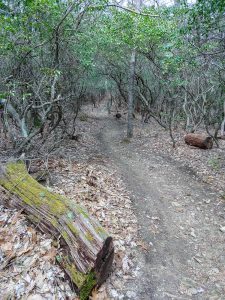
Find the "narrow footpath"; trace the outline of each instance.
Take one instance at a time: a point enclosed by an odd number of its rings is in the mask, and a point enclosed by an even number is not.
[[[160,299],[225,299],[225,233],[222,226],[225,218],[224,203],[220,201],[215,193],[209,189],[207,185],[198,180],[192,171],[185,168],[170,158],[166,158],[151,152],[147,153],[139,152],[134,143],[124,139],[126,127],[125,121],[102,118],[98,121],[103,123],[101,133],[96,134],[101,152],[111,160],[125,183],[133,201],[133,206],[138,220],[139,234],[144,243],[149,245],[149,251],[137,251],[140,273],[132,284],[136,293],[136,300]]]

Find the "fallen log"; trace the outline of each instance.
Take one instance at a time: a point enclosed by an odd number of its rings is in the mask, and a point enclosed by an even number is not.
[[[185,140],[186,144],[197,147],[203,149],[211,149],[213,145],[213,141],[212,137],[201,134],[190,133],[185,136]]]
[[[41,185],[33,178],[28,174],[24,163],[20,162],[10,162],[0,166],[0,185],[4,195],[0,201],[5,206],[23,210],[27,217],[44,232],[52,235],[55,239],[59,240],[61,245],[60,252],[56,258],[58,262],[69,276],[74,284],[79,294],[81,300],[87,299],[93,288],[102,284],[108,276],[111,269],[114,253],[113,243],[112,239],[95,219],[90,216],[84,208],[65,197],[49,191],[48,189]]]

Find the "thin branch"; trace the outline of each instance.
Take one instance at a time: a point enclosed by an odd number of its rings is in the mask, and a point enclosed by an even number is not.
[[[137,14],[143,16],[152,17],[156,18],[154,17],[159,17],[159,15],[146,14],[136,10],[133,10],[129,8],[122,6],[121,6],[117,4],[109,4],[104,7],[113,7],[123,10],[128,11],[128,12]]]
[[[55,100],[52,100],[48,102],[46,102],[40,105],[36,106],[32,106],[33,109],[37,109],[42,108],[47,105],[49,105],[60,101],[64,99],[60,98],[60,96],[59,94]]]

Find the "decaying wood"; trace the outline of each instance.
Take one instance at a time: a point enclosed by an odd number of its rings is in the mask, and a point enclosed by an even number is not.
[[[61,250],[57,257],[57,261],[64,269],[75,285],[79,294],[81,300],[87,299],[92,289],[96,286],[100,286],[110,273],[114,252],[112,239],[95,219],[88,215],[86,210],[65,197],[51,192],[40,184],[28,174],[25,165],[21,162],[10,162],[0,166],[0,185],[5,196],[0,199],[0,203],[8,207],[12,207],[18,209],[22,209],[29,219],[43,231],[52,235],[53,237],[61,242]]]
[[[213,145],[213,141],[212,137],[201,134],[198,134],[190,133],[185,136],[185,142],[189,145],[190,145],[203,149],[211,149]]]

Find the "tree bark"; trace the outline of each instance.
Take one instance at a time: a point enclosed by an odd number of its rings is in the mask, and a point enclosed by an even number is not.
[[[128,138],[132,138],[133,136],[133,120],[134,102],[134,88],[135,72],[136,54],[136,49],[133,49],[131,54],[130,67],[130,76],[129,81],[128,100],[128,110],[127,129],[127,136]]]
[[[224,106],[223,104],[224,112],[224,118],[222,123],[221,124],[221,136],[223,136],[224,138],[225,134],[225,100],[224,102]]]
[[[58,262],[69,276],[74,284],[79,294],[81,300],[87,300],[93,288],[102,284],[109,274],[112,264],[114,254],[114,250],[112,238],[110,237],[98,222],[88,215],[87,211],[67,198],[51,192],[46,188],[41,185],[27,173],[24,163],[20,162],[10,162],[0,166],[0,186],[4,196],[0,198],[0,203],[8,207],[12,207],[18,209],[22,209],[30,221],[39,227],[43,232],[51,234],[55,239],[60,240],[60,254],[56,257]]]
[[[213,141],[212,137],[201,134],[197,134],[191,133],[185,136],[185,140],[186,144],[190,145],[203,149],[211,149],[213,145]]]
[[[133,135],[133,122],[134,102],[134,93],[135,73],[136,66],[137,52],[137,47],[135,44],[132,50],[130,62],[130,69],[128,91],[128,110],[127,129],[127,137],[132,139]],[[138,0],[135,4],[134,1],[131,1],[132,5],[138,10],[138,14],[140,14],[140,10],[142,7],[142,0]],[[134,32],[133,37],[135,41],[135,35],[137,34],[138,20],[136,20],[134,26]]]

